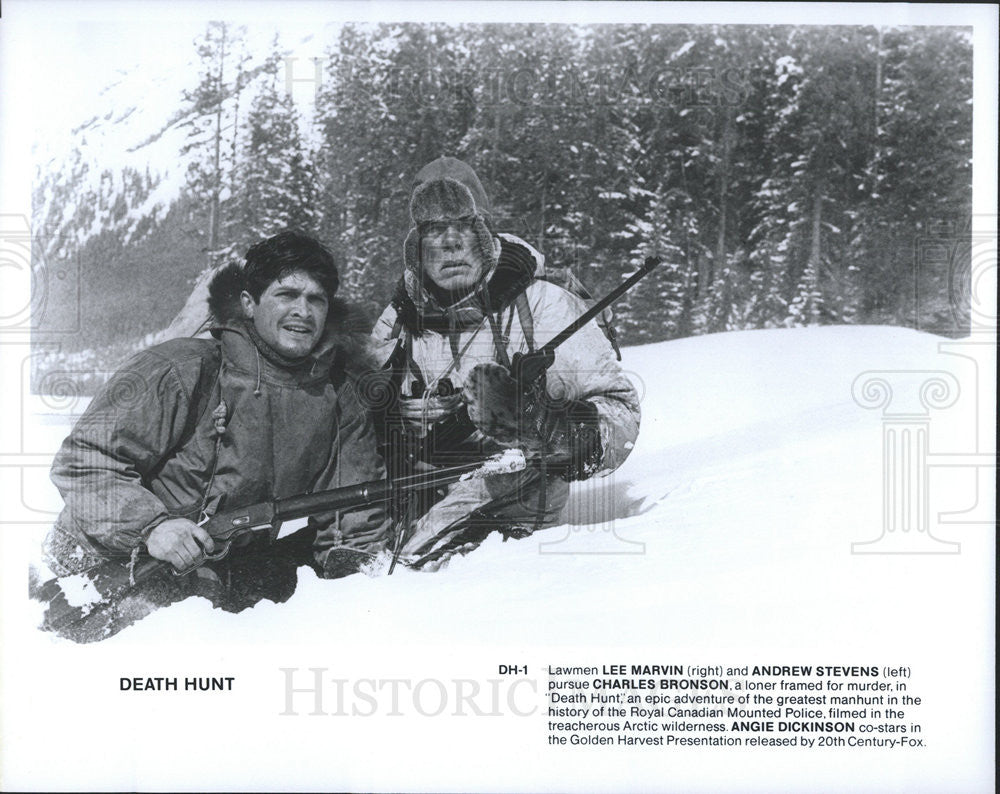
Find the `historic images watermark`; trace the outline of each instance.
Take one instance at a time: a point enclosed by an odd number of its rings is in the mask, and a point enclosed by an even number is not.
[[[957,379],[946,371],[869,371],[857,376],[852,389],[854,400],[864,408],[882,409],[882,452],[883,510],[882,533],[876,540],[852,543],[853,553],[958,553],[961,544],[939,540],[931,533],[928,483],[929,465],[930,410],[950,408],[957,400],[960,391]],[[914,391],[920,407],[909,404],[912,395],[906,391]]]
[[[0,334],[9,335],[35,334],[41,342],[51,342],[79,332],[81,325],[80,300],[80,269],[78,259],[64,255],[60,237],[33,235],[29,218],[22,214],[0,213]]]
[[[921,300],[939,300],[940,296],[921,293],[920,286],[929,282],[928,273],[947,286],[949,314],[921,330],[950,333],[967,328],[969,336],[939,343],[939,351],[963,376],[961,382],[952,370],[882,370],[862,372],[851,385],[854,401],[863,408],[882,410],[882,528],[879,537],[851,544],[855,554],[958,554],[962,545],[935,537],[933,525],[993,525],[995,508],[990,499],[997,465],[996,450],[983,446],[995,423],[995,404],[983,399],[996,373],[989,374],[997,327],[995,296],[997,264],[997,217],[976,215],[969,224],[931,224],[929,234],[916,240],[915,295],[918,318],[927,314],[921,311]],[[974,493],[973,503],[958,510],[940,511],[934,523],[930,497],[932,475],[945,471],[960,478]],[[939,425],[950,419],[949,433],[931,434],[934,419]]]
[[[74,417],[83,411],[81,382],[95,375],[83,361],[76,371],[47,371],[38,362],[59,351],[64,341],[81,331],[81,279],[79,259],[65,254],[62,237],[34,235],[28,216],[21,214],[0,214],[0,344],[5,361],[6,375],[16,375],[5,383],[5,421],[0,427],[0,481],[20,498],[8,502],[0,523],[49,524],[54,517],[52,511],[42,506],[35,494],[48,487],[47,477],[52,454],[38,432],[38,411]],[[41,371],[46,371],[41,383],[35,381]]]
[[[995,217],[978,215],[966,220],[943,220],[928,224],[926,231],[915,240],[913,293],[916,325],[920,330],[947,335],[960,335],[995,332],[997,327],[995,296],[997,268],[997,230]],[[935,312],[928,310],[945,298],[947,310]]]
[[[468,100],[483,108],[515,106],[536,108],[576,106],[581,107],[618,106],[632,102],[664,107],[707,108],[737,107],[745,103],[751,91],[744,68],[677,67],[656,63],[645,67],[630,66],[617,70],[603,70],[595,75],[581,76],[571,65],[552,62],[543,70],[527,66],[503,71],[472,68],[411,70],[393,69],[379,75],[365,75],[366,80],[342,80],[352,87],[352,95],[345,102],[413,102],[429,108],[448,102]],[[313,100],[318,98],[326,85],[333,81],[327,57],[288,57],[284,58],[285,91],[289,96],[311,91]],[[349,63],[337,68],[351,70]]]
[[[295,668],[278,668],[282,674],[283,694],[280,716],[395,717],[411,716],[430,717],[530,717],[538,712],[538,681],[525,676],[492,678],[484,680],[469,678],[339,678],[326,667]]]

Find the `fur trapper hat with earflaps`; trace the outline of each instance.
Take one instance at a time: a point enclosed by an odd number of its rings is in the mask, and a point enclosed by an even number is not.
[[[441,157],[424,166],[416,176],[410,203],[410,213],[413,224],[404,243],[404,258],[407,280],[414,279],[414,286],[419,283],[420,271],[419,264],[420,224],[431,221],[462,220],[471,221],[485,266],[484,275],[489,274],[496,267],[498,254],[486,219],[489,215],[489,202],[482,185],[472,168],[465,163],[452,157]]]

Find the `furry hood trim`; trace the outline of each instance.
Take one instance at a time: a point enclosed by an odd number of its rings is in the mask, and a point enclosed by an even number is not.
[[[340,298],[333,298],[329,303],[324,333],[310,357],[338,365],[348,372],[361,373],[377,369],[377,363],[372,353],[370,339],[371,321],[359,307]],[[244,335],[246,322],[241,303],[241,294],[245,288],[242,265],[233,261],[219,269],[209,283],[208,305],[211,316],[210,330],[217,339],[223,330],[234,330]]]

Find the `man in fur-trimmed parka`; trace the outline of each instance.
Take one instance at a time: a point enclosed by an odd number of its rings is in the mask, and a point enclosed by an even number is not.
[[[339,279],[332,255],[315,239],[290,230],[250,247],[244,264],[229,265],[215,275],[208,300],[214,320],[211,339],[174,339],[141,352],[124,365],[97,395],[59,450],[50,474],[66,505],[45,542],[46,562],[57,575],[76,573],[108,558],[126,559],[142,550],[181,569],[196,563],[214,548],[213,540],[197,522],[219,510],[384,477],[371,421],[355,393],[368,337],[351,328],[347,306],[334,298]],[[355,569],[383,549],[388,526],[383,510],[371,509],[309,519],[315,531],[314,563],[320,575],[337,576]]]
[[[417,175],[409,206],[413,225],[404,243],[404,270],[391,303],[376,323],[373,334],[387,369],[393,373],[399,398],[389,412],[388,425],[401,426],[411,437],[426,438],[429,431],[465,408],[472,424],[465,438],[438,436],[430,453],[432,464],[454,464],[509,448],[521,448],[531,457],[551,461],[548,467],[461,481],[421,501],[403,523],[410,523],[400,559],[416,568],[436,569],[457,553],[468,553],[494,529],[518,538],[555,522],[568,497],[569,481],[612,472],[626,459],[637,437],[640,415],[636,390],[619,366],[613,347],[595,322],[587,324],[556,350],[554,362],[545,375],[544,391],[532,397],[521,392],[508,373],[513,354],[539,348],[588,309],[582,299],[539,276],[543,271],[543,256],[520,238],[492,231],[487,195],[472,168],[458,160],[443,156],[424,167]],[[390,445],[391,469],[403,465]]]

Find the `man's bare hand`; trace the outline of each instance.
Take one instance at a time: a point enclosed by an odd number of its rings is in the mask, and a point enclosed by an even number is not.
[[[178,570],[183,570],[199,563],[204,557],[205,553],[213,551],[214,545],[210,535],[203,528],[184,518],[174,518],[163,522],[152,531],[146,542],[147,550],[152,557],[168,562]]]

